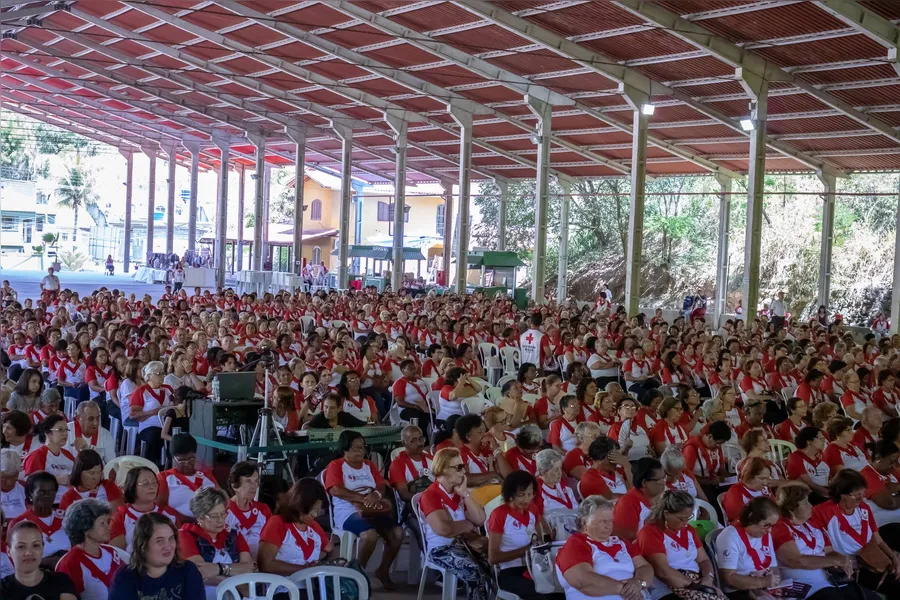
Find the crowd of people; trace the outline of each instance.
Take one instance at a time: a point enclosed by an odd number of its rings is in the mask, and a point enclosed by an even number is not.
[[[3,409],[0,478],[4,527],[2,597],[94,600],[173,597],[170,590],[208,595],[227,577],[256,571],[290,575],[339,552],[329,528],[353,534],[359,566],[365,570],[379,542],[384,548],[373,574],[387,591],[396,588],[390,574],[408,528],[431,564],[455,575],[472,600],[494,597],[495,586],[528,600],[548,595],[527,561],[535,551],[551,553],[556,596],[577,599],[604,597],[698,600],[763,598],[768,595],[827,600],[900,592],[900,390],[900,336],[855,338],[841,323],[803,322],[776,314],[711,326],[700,310],[667,321],[662,314],[629,316],[605,294],[595,304],[553,302],[520,310],[509,298],[363,291],[237,295],[231,290],[168,290],[155,301],[103,288],[88,295],[46,288],[40,299],[14,299],[0,312],[0,397]],[[223,481],[197,459],[197,441],[189,432],[190,397],[209,394],[216,375],[244,369],[255,373],[258,393],[287,434],[310,428],[341,428],[336,459],[302,477],[270,505],[257,500],[261,474],[254,462],[237,462]],[[135,428],[143,456],[159,467],[135,466],[119,477],[105,473],[105,466],[123,453],[123,427]],[[403,425],[399,452],[380,455],[367,446],[364,428],[384,423]],[[277,358],[273,374],[258,359],[269,352]],[[724,527],[707,534],[705,521],[720,521]]]

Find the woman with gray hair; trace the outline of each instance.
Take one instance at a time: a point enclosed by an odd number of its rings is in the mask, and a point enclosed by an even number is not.
[[[562,481],[563,471],[563,459],[557,451],[552,449],[546,449],[537,453],[535,460],[538,484],[535,496],[535,501],[542,515],[546,515],[548,512],[560,510],[571,511],[576,509],[578,504],[575,494],[572,489]]]
[[[508,450],[505,455],[506,461],[513,470],[521,470],[529,472],[533,476],[537,476],[537,469],[535,463],[534,457],[540,450],[543,443],[543,436],[541,431],[537,425],[525,425],[520,430],[515,440],[516,445]]]
[[[643,591],[653,579],[653,569],[637,551],[636,546],[628,546],[626,542],[613,535],[613,503],[598,496],[589,496],[581,504],[578,511],[578,531],[569,538],[557,556],[556,567],[560,582],[568,598],[601,597],[620,597],[625,600],[641,600]]]
[[[81,600],[107,600],[109,588],[116,571],[125,564],[114,547],[108,544],[110,537],[110,509],[107,504],[96,499],[89,498],[76,501],[66,511],[63,528],[72,545],[71,549],[62,557],[56,567],[56,571],[65,573],[70,577]]]
[[[253,573],[254,566],[249,546],[247,542],[237,529],[229,530],[226,526],[228,497],[225,492],[217,488],[202,488],[190,499],[190,509],[197,522],[184,524],[179,531],[178,542],[180,553],[183,559],[195,563],[199,569],[205,585],[213,588],[224,579],[231,576]]]
[[[693,518],[694,498],[686,492],[668,490],[659,497],[638,536],[637,541],[641,554],[653,568],[655,577],[650,595],[661,598],[673,593],[680,598],[695,600],[724,600],[724,594],[714,586],[714,575],[713,566],[698,536],[688,523]]]
[[[574,431],[576,446],[565,454],[563,465],[564,472],[570,477],[580,481],[585,471],[592,466],[592,461],[588,455],[588,453],[591,443],[601,435],[602,431],[599,424],[589,421],[578,423]]]
[[[155,462],[160,459],[163,442],[161,437],[162,425],[158,417],[161,408],[174,405],[172,388],[164,384],[165,368],[162,362],[156,361],[151,361],[144,366],[142,373],[144,384],[134,390],[128,398],[120,398],[122,413],[125,418],[138,422],[138,437],[144,444],[143,457]]]
[[[20,457],[14,449],[4,448],[0,452],[0,501],[5,519],[15,519],[27,510],[25,487],[19,479],[21,464]]]
[[[666,478],[666,486],[669,490],[673,490],[686,492],[692,496],[707,501],[707,497],[693,475],[685,470],[685,459],[680,449],[675,446],[669,446],[660,458]]]

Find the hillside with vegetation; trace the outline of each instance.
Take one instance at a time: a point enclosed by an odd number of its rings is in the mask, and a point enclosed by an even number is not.
[[[719,212],[718,184],[712,177],[667,177],[647,181],[642,266],[642,305],[680,308],[684,297],[699,291],[711,298],[714,292]],[[836,205],[830,311],[840,313],[853,324],[864,324],[881,311],[888,312],[894,271],[894,250],[900,177],[897,173],[857,175],[839,181]],[[812,175],[768,175],[765,181],[766,191],[761,259],[761,303],[784,289],[792,314],[807,315],[816,308],[823,203],[821,182]],[[625,178],[579,181],[574,188],[570,211],[569,246],[569,294],[579,299],[593,299],[606,281],[619,301],[623,299],[630,184]],[[529,266],[532,258],[534,226],[533,182],[518,182],[509,185],[507,249],[514,250]],[[729,237],[728,311],[733,311],[741,297],[746,215],[746,184],[734,182]],[[477,244],[495,248],[499,221],[497,187],[487,184],[475,200],[482,217],[472,230]],[[547,292],[555,293],[559,245],[559,197],[551,198]],[[561,189],[553,183],[551,193],[561,193]]]

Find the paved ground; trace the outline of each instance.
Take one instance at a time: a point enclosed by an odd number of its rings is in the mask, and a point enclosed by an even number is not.
[[[135,281],[127,274],[117,274],[113,276],[106,276],[98,272],[68,272],[64,271],[58,274],[62,287],[71,289],[83,295],[104,286],[110,289],[119,289],[128,294],[133,293],[139,298],[146,294],[150,294],[155,301],[163,292],[165,287],[161,284],[150,284]],[[2,269],[0,273],[0,281],[9,280],[11,286],[18,291],[19,299],[30,298],[36,299],[40,294],[39,282],[46,273],[40,271]]]

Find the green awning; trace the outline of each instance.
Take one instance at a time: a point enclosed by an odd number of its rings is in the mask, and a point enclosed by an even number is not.
[[[349,246],[349,258],[366,258],[376,260],[391,261],[393,251],[392,247],[386,246],[356,245]],[[403,256],[404,260],[425,260],[420,248],[403,247]],[[331,254],[335,256],[339,255],[339,250],[335,249]]]
[[[525,265],[517,256],[515,252],[486,251],[482,252],[469,253],[467,257],[469,268],[513,268]]]

